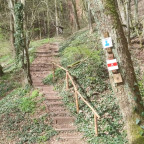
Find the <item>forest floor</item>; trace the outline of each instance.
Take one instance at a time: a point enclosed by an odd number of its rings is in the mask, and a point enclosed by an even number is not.
[[[62,99],[56,91],[55,91],[53,86],[51,85],[47,86],[43,84],[43,80],[46,76],[52,72],[52,62],[54,62],[58,63],[58,58],[56,57],[54,57],[58,55],[59,46],[58,43],[48,43],[50,44],[46,44],[38,48],[36,52],[36,58],[31,65],[31,71],[33,83],[34,87],[40,91],[44,96],[45,100],[44,99],[44,103],[46,106],[47,111],[51,121],[52,121],[52,126],[58,133],[57,135],[52,138],[49,142],[45,142],[51,144],[86,144],[82,138],[83,137],[82,134],[77,131],[77,128],[74,123],[75,119],[66,108],[64,104],[61,99]]]

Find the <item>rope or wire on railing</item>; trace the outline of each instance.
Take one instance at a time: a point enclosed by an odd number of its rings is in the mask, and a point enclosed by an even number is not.
[[[95,109],[94,111],[94,109],[90,104],[89,102],[85,100],[83,96],[78,92],[77,87],[73,80],[73,79],[68,70],[57,64],[53,62],[52,65],[53,63],[53,82],[55,79],[55,66],[56,66],[62,69],[66,72],[66,90],[70,89],[69,88],[69,78],[74,88],[75,93],[74,91],[74,93],[76,104],[77,113],[79,113],[79,104],[78,99],[79,101],[78,96],[79,96],[84,103],[91,109],[94,115],[95,130],[95,133],[97,137],[98,135],[98,129],[97,120],[101,118],[100,117],[96,111]]]

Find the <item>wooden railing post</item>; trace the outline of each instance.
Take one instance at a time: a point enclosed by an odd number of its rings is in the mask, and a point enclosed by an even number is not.
[[[55,68],[54,64],[52,64],[53,74],[53,83],[55,80]]]
[[[69,86],[68,77],[68,72],[66,70],[66,90],[69,90]]]
[[[77,113],[79,113],[79,109],[78,96],[76,89],[75,91],[75,95],[76,105]]]
[[[95,133],[97,137],[98,135],[98,128],[97,121],[97,117],[94,113],[94,117],[95,129]]]

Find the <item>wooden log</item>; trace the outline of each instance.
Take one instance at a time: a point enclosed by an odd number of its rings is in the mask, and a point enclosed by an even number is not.
[[[94,117],[95,129],[95,133],[97,137],[98,135],[98,126],[97,121],[97,117],[94,113]]]
[[[52,64],[53,64],[58,67],[64,70],[64,71],[68,71],[68,70],[57,64],[53,62]]]
[[[75,95],[76,105],[77,113],[79,113],[79,107],[78,96],[77,91],[75,91]]]
[[[66,90],[69,90],[69,86],[68,77],[68,72],[66,72]]]
[[[68,72],[68,75],[69,79],[70,79],[75,91],[77,91],[77,88],[70,74]]]
[[[52,67],[53,67],[53,83],[55,80],[55,68],[54,63]]]
[[[97,117],[99,120],[100,116],[98,114],[90,104],[83,98],[81,94],[77,91],[78,94],[83,101],[84,103],[85,101],[85,103],[93,112]]]

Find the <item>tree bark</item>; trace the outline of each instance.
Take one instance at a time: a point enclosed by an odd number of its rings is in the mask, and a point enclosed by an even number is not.
[[[0,66],[0,77],[3,76],[4,73],[2,69],[3,69],[1,65]]]
[[[117,0],[119,10],[119,14],[121,17],[121,22],[124,26],[125,25],[127,24],[126,18],[127,20],[126,13],[125,2],[124,1],[126,0]],[[126,31],[126,27],[123,27],[124,31],[125,33]]]
[[[15,41],[14,34],[14,20],[12,14],[10,14],[10,38],[12,49],[13,55],[15,58],[15,49],[14,45]]]
[[[27,34],[26,18],[25,15],[26,15],[24,11],[23,15],[24,19],[23,20],[23,29],[24,43],[24,48],[26,60],[26,67],[24,67],[25,72],[27,77],[28,82],[31,86],[33,84],[30,71],[30,64],[29,53],[28,48],[29,50],[30,39],[28,39]],[[25,8],[25,0],[21,0],[21,2]]]
[[[58,17],[57,4],[57,0],[55,0],[55,15],[56,27],[56,35],[58,36],[59,35],[58,24]]]
[[[134,15],[135,21],[135,25],[138,24],[138,0],[134,0],[135,10],[135,17]]]
[[[99,7],[102,9],[99,9],[100,14],[98,13],[95,15],[101,22],[102,23],[97,25],[99,30],[104,33],[107,31],[109,32],[111,37],[112,37],[114,44],[113,52],[119,64],[119,69],[123,79],[123,83],[119,84],[115,84],[113,80],[113,76],[112,72],[109,72],[110,80],[112,87],[116,97],[125,123],[125,127],[127,131],[128,139],[130,144],[142,144],[144,140],[144,137],[143,137],[139,134],[140,126],[136,125],[136,119],[141,119],[142,121],[142,112],[144,112],[144,108],[142,104],[142,100],[139,89],[136,77],[134,70],[133,64],[131,59],[131,55],[128,49],[128,43],[126,37],[125,37],[123,29],[118,12],[118,7],[117,0],[104,0],[103,2],[99,3]],[[93,7],[90,8],[92,9],[96,9],[93,3]],[[102,15],[101,17],[98,15]]]
[[[80,27],[79,20],[77,12],[76,4],[75,0],[72,0],[73,9],[74,11],[75,19],[77,27],[77,30],[80,30]]]
[[[90,35],[93,31],[92,20],[91,13],[90,4],[88,2],[88,17],[89,25]]]
[[[131,44],[130,35],[130,29],[131,15],[131,8],[130,3],[131,5],[131,0],[127,0],[126,4],[127,18],[127,38],[128,44]]]
[[[13,54],[14,57],[15,55],[15,50],[14,45],[15,41],[14,34],[14,22],[15,18],[14,11],[14,5],[12,0],[7,0],[9,11],[10,9],[10,37],[11,45],[13,49],[12,48]]]

